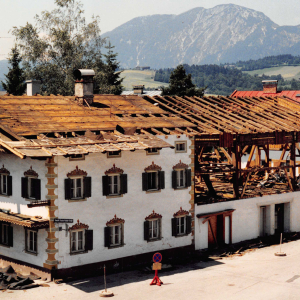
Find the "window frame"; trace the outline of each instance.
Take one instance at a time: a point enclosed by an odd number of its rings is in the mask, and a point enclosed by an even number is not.
[[[175,141],[175,153],[187,153],[187,141]],[[184,144],[184,150],[179,150],[177,149],[177,145],[181,145],[179,144]]]
[[[10,175],[1,173],[0,176],[0,194],[3,195],[7,196],[8,194],[8,176]],[[3,186],[4,182],[3,178],[5,177],[6,179],[6,192],[3,192]]]
[[[147,150],[146,148],[146,154],[149,155],[160,155],[160,151],[159,148],[148,148]],[[156,151],[153,150],[155,149]]]
[[[122,174],[118,173],[112,173],[114,174],[110,174],[106,175],[109,177],[109,184],[108,182],[109,188],[109,194],[106,196],[117,196],[121,195],[121,180],[120,175]],[[115,184],[113,181],[111,184],[110,180],[113,178],[117,178],[117,184],[116,182],[117,189],[117,193],[113,193],[112,190],[113,192]]]
[[[177,189],[181,189],[186,188],[186,169],[175,169],[176,173],[177,173],[176,176],[176,187]],[[182,183],[184,184],[180,185],[181,177],[180,179],[181,174],[183,175],[182,178]]]
[[[84,197],[84,176],[70,176],[69,179],[71,179],[73,183],[72,182],[73,186],[70,187],[72,196],[70,200],[76,200],[83,199]],[[81,185],[81,195],[78,197],[75,196],[77,193],[77,179],[80,179]],[[74,194],[75,192],[75,195]]]
[[[36,200],[36,198],[32,196],[32,192],[34,196],[33,182],[32,179],[39,179],[35,176],[26,176],[28,179],[27,187],[28,193],[28,199],[32,200]]]
[[[5,223],[2,223],[1,226],[1,238],[0,245],[9,246],[9,229],[10,225]],[[5,230],[4,231],[4,226],[7,229]],[[6,241],[4,241],[4,236],[6,239]]]
[[[148,171],[146,172],[147,176],[148,187],[147,191],[158,191],[159,189],[159,180],[158,171],[154,170],[155,171]],[[156,174],[155,176],[156,188],[149,188],[149,174],[153,173],[151,174],[155,173]]]
[[[108,226],[110,229],[110,237],[109,244],[110,244],[109,248],[113,248],[120,247],[124,245],[123,240],[124,240],[123,235],[123,223],[117,223],[115,224],[109,224]],[[112,242],[112,240],[115,241],[115,228],[118,227],[119,229],[118,239],[119,239],[118,243]]]
[[[85,155],[83,154],[73,154],[69,156],[69,161],[76,161],[85,160]]]
[[[176,219],[176,236],[180,236],[187,235],[187,220],[186,215],[182,216],[175,217]],[[184,229],[183,232],[179,232],[181,231],[180,229],[182,225],[182,219],[184,223],[183,225]]]
[[[107,151],[107,158],[116,158],[121,157],[121,150],[117,151]]]
[[[86,252],[86,230],[84,229],[76,229],[74,230],[70,230],[70,254],[74,254]],[[78,249],[79,237],[78,239],[79,232],[82,232],[82,241],[81,239],[82,245],[82,249]],[[75,239],[76,249],[74,250],[72,249],[73,243],[73,235],[75,232]]]
[[[25,230],[26,240],[25,251],[30,254],[37,255],[38,253],[38,231],[36,230],[26,228]],[[31,247],[30,242],[31,232],[33,235],[33,247],[35,243],[35,249],[30,249]]]
[[[156,218],[147,220],[149,223],[149,236],[148,241],[152,241],[159,240],[161,236],[161,219],[159,218]],[[154,232],[153,227],[154,223],[152,222],[156,222],[157,224],[157,236],[153,236],[153,230]]]

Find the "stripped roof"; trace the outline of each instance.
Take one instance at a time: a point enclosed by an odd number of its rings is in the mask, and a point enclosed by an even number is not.
[[[277,91],[277,93],[267,93],[264,91],[239,91],[235,90],[231,95],[231,97],[284,97],[284,96],[292,99],[300,101],[300,90],[290,90],[292,91],[285,90],[281,91]]]
[[[28,157],[50,157],[54,155],[61,156],[67,155],[110,152],[141,150],[152,148],[173,148],[172,145],[152,135],[131,135],[133,136],[119,134],[107,133],[103,133],[100,138],[94,135],[95,138],[82,136],[83,137],[65,138],[52,138],[30,139],[23,141],[4,141],[0,139],[0,145],[5,149],[13,153],[21,158]]]
[[[30,228],[48,228],[49,226],[49,220],[45,219],[41,217],[35,217],[27,215],[17,213],[0,211],[0,221],[6,222]]]
[[[162,109],[144,100],[142,97],[134,96],[95,95],[93,107],[87,107],[78,104],[74,97],[54,96],[38,96],[0,96],[0,126],[13,135],[21,137],[58,132],[70,132],[104,130],[102,131],[115,130],[117,125],[123,128],[128,128],[137,127],[138,129],[155,127],[160,128],[164,127],[168,128],[193,126],[192,124],[183,119],[172,114],[168,114]]]
[[[279,131],[285,131],[289,132],[296,131],[300,131],[300,104],[295,101],[289,99],[277,97],[251,97],[241,98],[220,96],[218,97],[182,97],[158,96],[152,97],[146,96],[143,98],[151,102],[159,103],[159,107],[169,112],[174,113],[197,126],[196,131],[200,134],[221,134],[225,132],[235,134],[263,133]]]

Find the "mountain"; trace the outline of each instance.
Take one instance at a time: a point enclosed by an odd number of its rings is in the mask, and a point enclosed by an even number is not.
[[[125,68],[132,68],[138,65],[154,68],[174,67],[180,63],[195,64],[205,64],[234,62],[241,60],[256,59],[271,55],[286,54],[298,55],[300,43],[300,26],[279,26],[262,13],[251,9],[231,4],[225,4],[210,9],[200,8],[195,8],[179,15],[155,15],[135,18],[111,31],[104,34],[116,48],[121,66]]]

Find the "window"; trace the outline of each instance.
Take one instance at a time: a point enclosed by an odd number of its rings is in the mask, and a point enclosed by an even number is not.
[[[123,228],[123,223],[119,223],[117,224],[113,224],[106,227],[105,228],[105,247],[119,247],[124,245],[123,239],[124,240],[123,235],[124,237]]]
[[[70,176],[69,178],[65,179],[65,199],[68,200],[75,200],[84,199],[90,197],[91,197],[91,177],[83,176]]]
[[[6,195],[7,195],[7,178],[8,176],[4,174],[1,174],[0,178],[1,184],[1,194]]]
[[[191,216],[187,215],[182,215],[180,216],[176,216],[176,217],[172,219],[172,236],[179,236],[186,235],[190,233],[191,233]]]
[[[82,251],[86,250],[85,249],[84,244],[85,246],[84,235],[84,230],[79,230],[75,231],[71,231],[71,253]]]
[[[27,176],[21,178],[21,183],[22,187],[21,191],[22,193],[22,197],[25,198],[32,200],[40,200],[41,198],[41,181],[34,176]]]
[[[70,161],[85,160],[85,155],[83,154],[72,154],[74,155],[70,155],[69,159]]]
[[[160,190],[165,188],[165,184],[164,171],[148,171],[142,174],[142,181],[143,185],[142,187],[143,191],[151,191]]]
[[[103,189],[103,195],[106,196],[116,196],[125,194],[128,190],[127,178],[127,174],[116,173],[114,174],[108,173],[107,175],[102,177]]]
[[[117,175],[110,175],[108,176],[109,180],[109,194],[112,195],[119,195],[120,193],[120,176],[119,174]]]
[[[176,218],[177,227],[176,232],[177,235],[181,235],[186,233],[186,218],[187,217],[184,216]]]
[[[37,231],[33,230],[30,230],[26,229],[26,251],[30,253],[37,254]]]
[[[107,153],[107,157],[110,158],[121,157],[121,151],[108,151]]]
[[[0,245],[9,246],[9,247],[13,247],[13,228],[10,224],[4,223],[0,223]]]
[[[179,189],[189,187],[191,186],[191,169],[176,169],[172,171],[172,188],[177,189]]]
[[[147,155],[156,155],[160,154],[160,152],[158,148],[150,148],[146,150]]]
[[[187,145],[186,141],[178,141],[176,142],[175,143],[175,153],[183,153],[187,152]]]
[[[12,176],[10,176],[10,172],[5,168],[4,169],[4,164],[3,166],[0,170],[0,194],[2,195],[11,196],[12,194]]]
[[[161,218],[157,218],[159,219],[150,219],[145,221],[144,224],[144,240],[151,241],[157,240],[161,239]]]

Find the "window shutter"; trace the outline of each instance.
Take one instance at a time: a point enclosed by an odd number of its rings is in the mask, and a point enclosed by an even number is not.
[[[159,185],[158,189],[164,189],[165,187],[165,175],[164,171],[159,171],[158,173],[158,177]]]
[[[72,179],[68,178],[66,179],[65,180],[65,199],[67,200],[71,199],[71,191]]]
[[[25,250],[28,251],[28,231],[29,230],[25,229]]]
[[[158,220],[158,225],[159,235],[159,239],[163,238],[162,237],[162,220],[160,217]]]
[[[191,185],[191,169],[186,169],[186,187],[190,187]]]
[[[171,219],[172,223],[172,236],[177,236],[177,222],[176,218],[173,218]]]
[[[148,189],[148,176],[146,172],[142,173],[142,189],[143,191],[147,191]]]
[[[172,188],[175,189],[177,188],[177,171],[173,170],[172,173]]]
[[[93,249],[93,230],[85,230],[85,250],[88,251],[94,250]]]
[[[149,221],[146,220],[144,223],[144,240],[147,240],[148,242],[149,238]]]
[[[13,228],[14,227],[10,226],[8,228],[8,246],[13,247]]]
[[[21,196],[24,198],[28,198],[28,178],[26,177],[22,177],[21,180]]]
[[[187,215],[186,218],[186,234],[190,234],[192,232],[191,227],[192,219],[190,215]]]
[[[103,195],[105,196],[109,195],[109,176],[105,175],[107,176],[102,176],[102,181]]]
[[[124,224],[121,224],[120,227],[121,241],[121,245],[124,245]]]
[[[120,194],[124,194],[128,192],[127,174],[121,174],[120,177]]]
[[[111,227],[104,227],[104,239],[105,237],[104,246],[106,247],[110,247],[110,241]]]
[[[32,183],[33,190],[34,192],[34,196],[35,200],[41,200],[41,180],[39,179],[33,178],[31,179]]]
[[[0,221],[0,245],[2,242],[2,224]]]
[[[11,196],[12,194],[12,176],[7,176],[7,196]]]
[[[84,179],[83,177],[84,185],[84,198],[92,197],[91,196],[91,192],[92,184],[91,177],[85,177]]]

